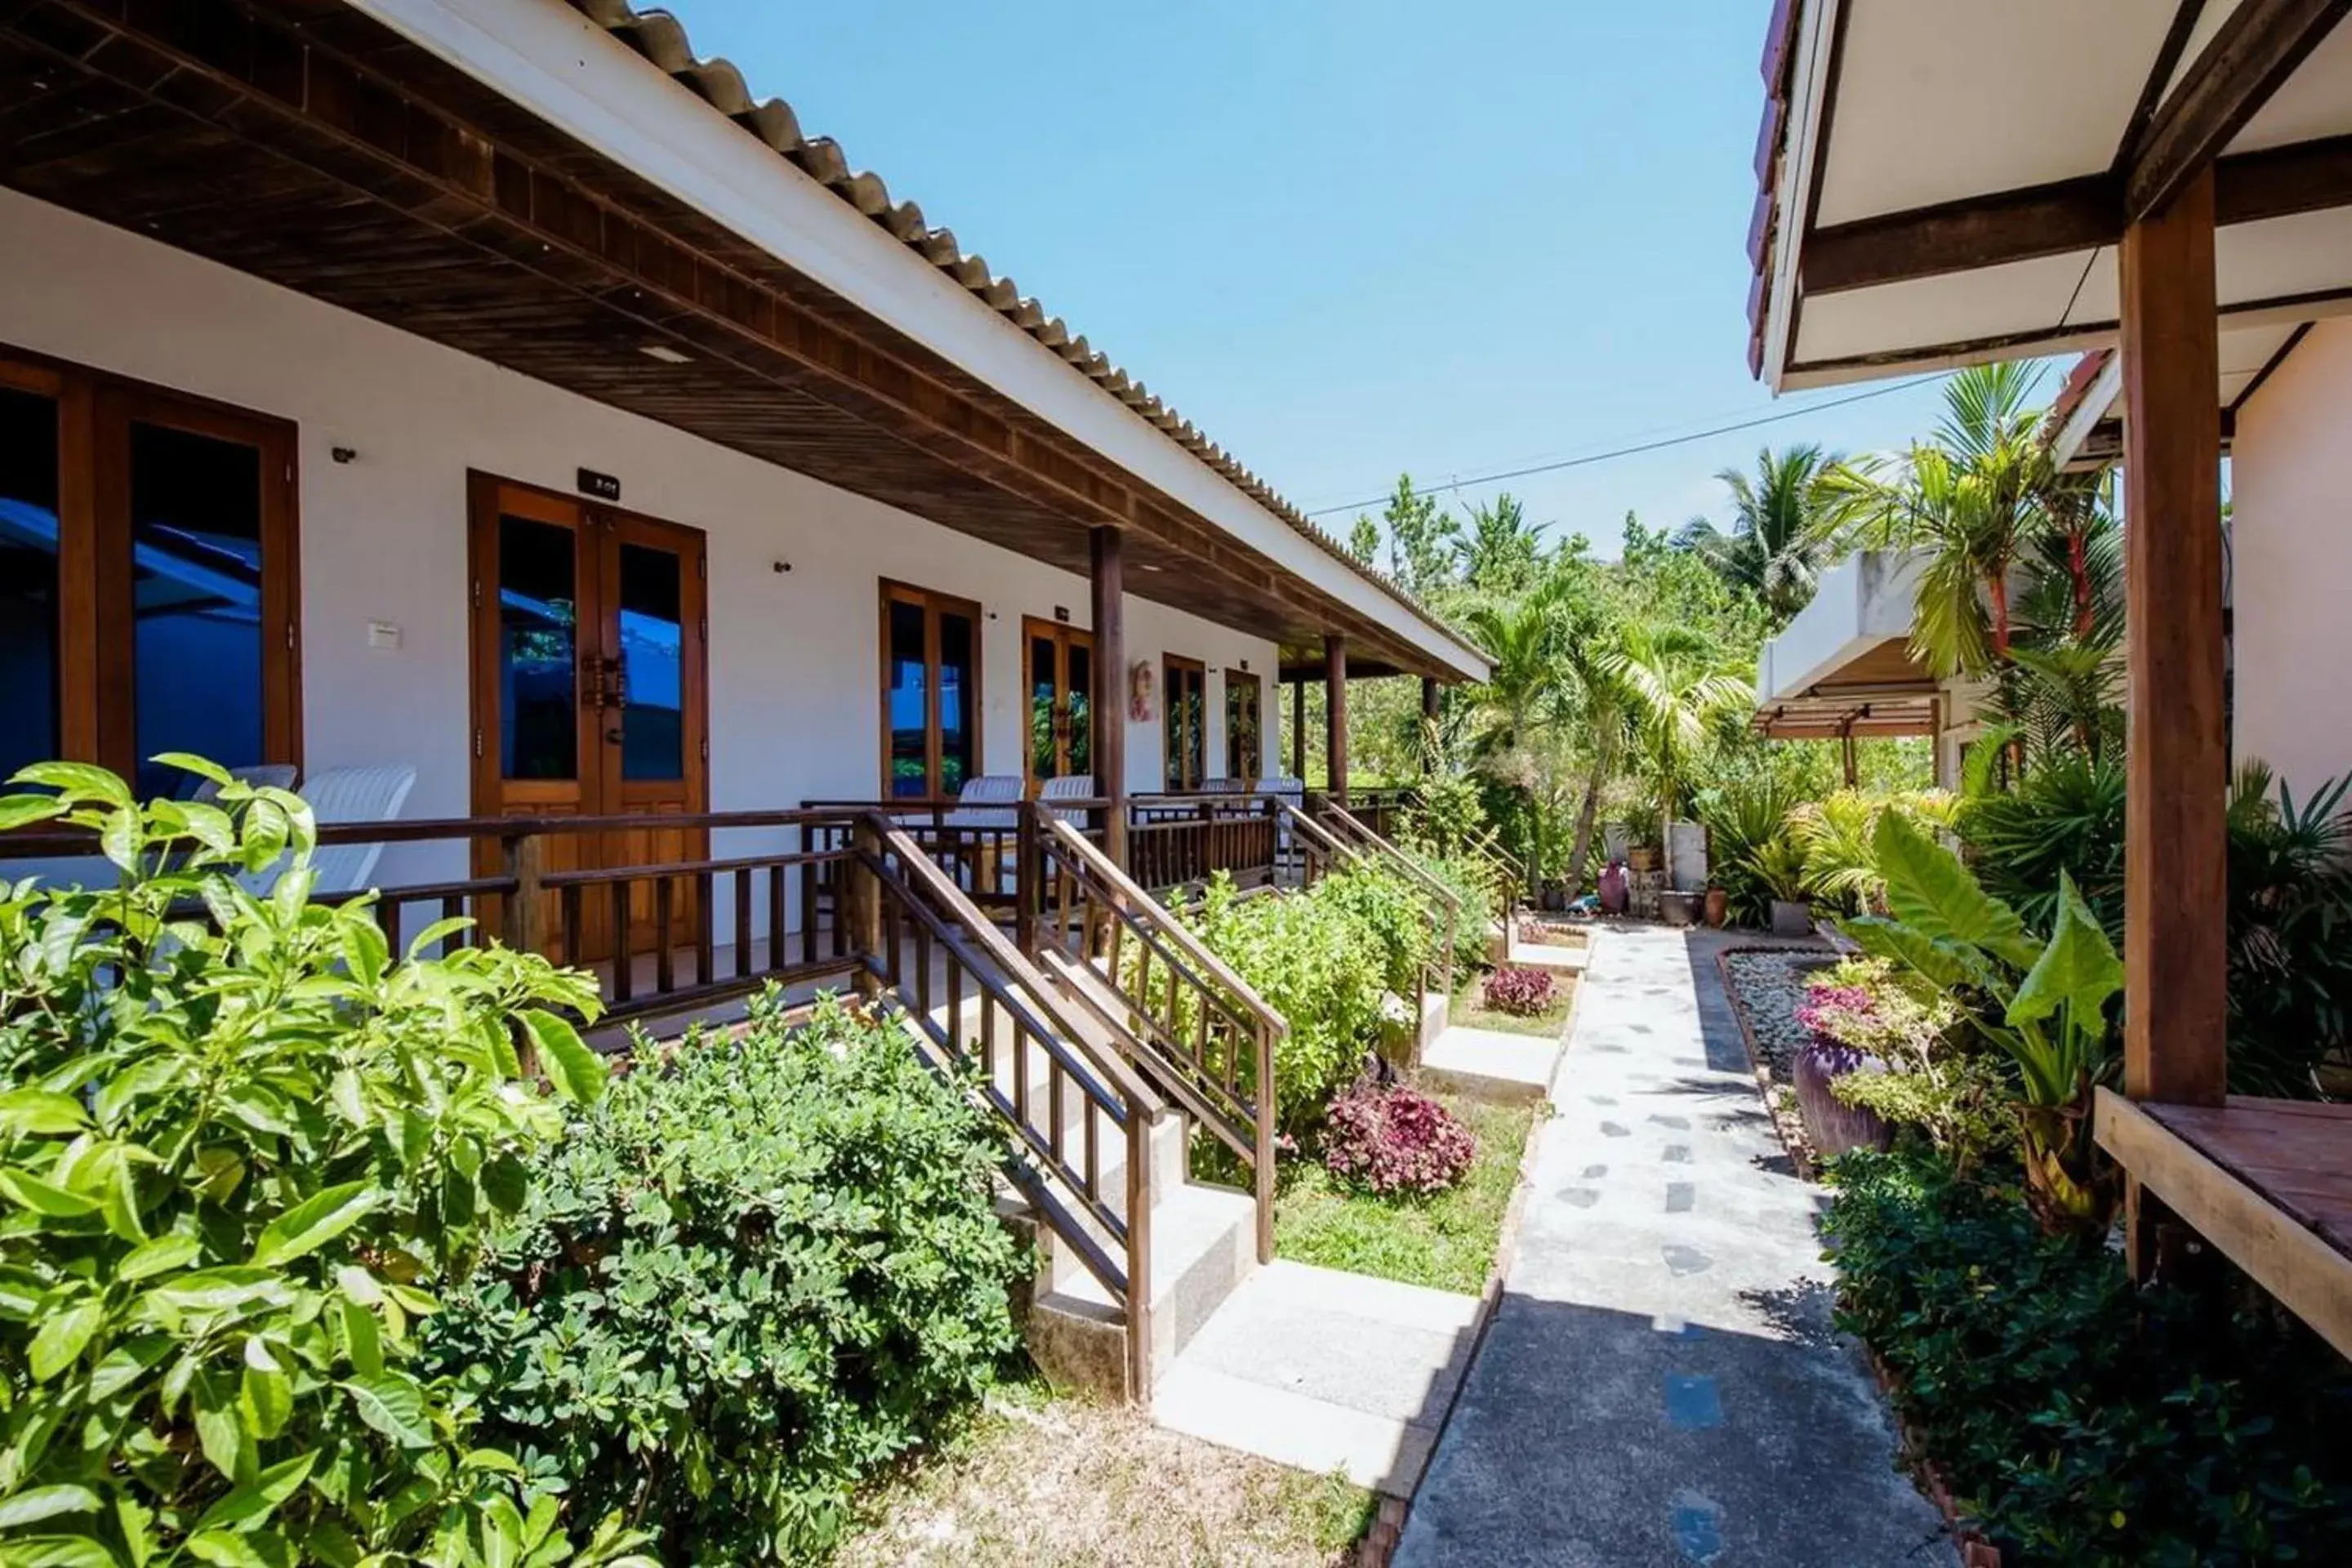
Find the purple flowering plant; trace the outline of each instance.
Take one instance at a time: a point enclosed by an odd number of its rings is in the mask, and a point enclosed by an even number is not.
[[[1470,1168],[1477,1151],[1477,1138],[1459,1119],[1431,1097],[1406,1087],[1367,1082],[1348,1089],[1331,1102],[1322,1137],[1326,1166],[1336,1176],[1381,1194],[1429,1194],[1455,1184]]]

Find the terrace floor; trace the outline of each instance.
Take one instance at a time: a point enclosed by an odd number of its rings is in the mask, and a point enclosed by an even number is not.
[[[2132,1101],[2110,1090],[2100,1090],[2095,1125],[2100,1144],[2196,1230],[2348,1357],[2352,1355],[2352,1105],[2231,1096],[2221,1108]]]
[[[1859,1352],[1831,1329],[1829,1279],[1814,1222],[1821,1194],[1794,1175],[1771,1128],[1713,958],[1726,933],[1622,927],[1595,941],[1573,1032],[1551,1092],[1554,1117],[1539,1125],[1532,1189],[1501,1300],[1417,1494],[1395,1562],[1402,1568],[1763,1563],[1843,1568],[1956,1563],[1943,1518],[1895,1467],[1895,1434]]]

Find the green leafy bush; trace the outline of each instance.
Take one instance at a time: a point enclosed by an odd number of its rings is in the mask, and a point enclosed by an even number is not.
[[[1290,1030],[1275,1053],[1275,1084],[1278,1124],[1295,1138],[1315,1127],[1331,1098],[1354,1079],[1380,1041],[1383,1000],[1398,968],[1414,975],[1419,966],[1411,944],[1429,941],[1417,900],[1389,879],[1348,869],[1327,876],[1304,890],[1243,897],[1223,873],[1213,879],[1191,922],[1203,942],[1287,1022]],[[1245,1071],[1245,1089],[1254,1091],[1254,1078]]]
[[[1875,1113],[1889,1123],[1916,1129],[1947,1161],[1965,1174],[1994,1156],[2014,1153],[2017,1121],[2010,1107],[2017,1088],[2000,1061],[1960,1026],[1961,1012],[1952,998],[1884,959],[1850,956],[1808,978],[1809,1005],[1797,1015],[1816,1034],[1884,1062],[1885,1071],[1845,1073],[1830,1086],[1838,1100]]]
[[[101,891],[0,890],[0,1330],[5,1447],[0,1449],[0,1562],[63,1567],[193,1562],[234,1565],[559,1563],[570,1557],[553,1499],[523,1512],[509,1458],[470,1446],[467,1405],[446,1382],[418,1375],[415,1325],[438,1309],[433,1291],[465,1275],[494,1215],[518,1207],[562,1115],[522,1077],[516,1030],[527,1035],[562,1099],[593,1100],[604,1073],[554,1007],[593,1013],[593,985],[534,956],[494,949],[420,959],[451,927],[432,927],[396,963],[362,904],[309,905],[313,820],[299,797],[238,784],[200,759],[165,757],[223,785],[215,803],[136,803],[114,775],[83,763],[36,765],[15,781],[57,793],[0,798],[0,828],[55,819],[95,830],[121,885]],[[262,897],[236,880],[291,853],[291,864]],[[586,1556],[612,1558],[630,1544],[608,1527]]]
[[[1768,921],[1769,901],[1781,895],[1778,889],[1801,882],[1801,859],[1790,868],[1794,848],[1788,820],[1798,800],[1769,777],[1732,786],[1721,786],[1700,793],[1696,804],[1699,819],[1708,831],[1710,881],[1726,892],[1728,921],[1737,925],[1761,926]]]
[[[904,1030],[865,1022],[828,999],[806,1024],[791,1024],[773,991],[756,999],[741,1037],[693,1035],[666,1060],[616,1078],[602,1102],[581,1114],[518,1218],[499,1232],[491,1258],[434,1330],[435,1357],[480,1400],[490,1428],[527,1458],[535,1486],[565,1488],[591,1511],[617,1509],[660,1535],[666,1563],[729,1563],[804,1555],[822,1549],[842,1527],[852,1487],[925,1439],[943,1416],[979,1395],[1017,1342],[1007,1297],[1026,1262],[992,1210],[992,1176],[1004,1149],[978,1110],[925,1066]]]
[[[1386,991],[1409,1000],[1419,998],[1429,965],[1437,961],[1442,935],[1430,898],[1402,879],[1371,865],[1361,865],[1324,879],[1302,894],[1354,927],[1360,942],[1369,945],[1376,955]]]
[[[2352,1412],[2352,1374],[2323,1344],[2250,1299],[2154,1287],[2136,1291],[2114,1253],[2043,1234],[2014,1192],[1961,1182],[1932,1156],[1849,1153],[1833,1166],[1838,1190],[1825,1225],[1840,1270],[1838,1322],[1867,1342],[1895,1374],[1895,1402],[1965,1507],[2015,1562],[2081,1568],[2162,1568],[2280,1561],[2344,1562],[2352,1552],[2352,1469],[2340,1436]]]
[[[1501,893],[1493,863],[1470,847],[1442,852],[1424,841],[1408,840],[1402,847],[1421,868],[1457,900],[1454,971],[1449,983],[1459,983],[1481,967],[1486,955],[1487,932],[1499,916]],[[1425,942],[1433,957],[1443,935],[1433,929],[1434,914],[1424,913]]]

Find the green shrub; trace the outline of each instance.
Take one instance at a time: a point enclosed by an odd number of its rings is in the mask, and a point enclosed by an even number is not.
[[[1770,900],[1801,878],[1801,860],[1796,861],[1788,817],[1798,803],[1795,796],[1768,777],[1745,784],[1710,789],[1697,795],[1696,811],[1709,836],[1709,881],[1726,892],[1728,921],[1736,925],[1760,926],[1768,922]]]
[[[1380,1041],[1383,1000],[1397,969],[1418,973],[1410,943],[1429,940],[1417,900],[1390,879],[1351,870],[1332,873],[1305,890],[1241,897],[1223,873],[1213,879],[1191,921],[1202,941],[1287,1022],[1290,1030],[1275,1053],[1275,1085],[1278,1125],[1294,1138],[1311,1130],[1334,1095],[1355,1079]],[[1254,1074],[1244,1071],[1244,1092],[1254,1092]]]
[[[1334,911],[1339,919],[1355,926],[1359,941],[1375,950],[1382,982],[1389,993],[1417,1001],[1427,968],[1438,959],[1443,935],[1430,899],[1402,878],[1367,865],[1324,879],[1304,893],[1305,898]]]
[[[593,1100],[604,1068],[551,1006],[593,1012],[593,987],[537,957],[492,949],[420,959],[450,928],[426,930],[397,963],[362,904],[308,905],[314,825],[297,796],[244,786],[196,758],[163,757],[223,784],[215,803],[134,803],[121,780],[82,763],[28,767],[16,780],[58,793],[0,798],[0,828],[58,818],[96,830],[122,885],[99,892],[0,889],[0,1221],[1,1562],[68,1567],[192,1561],[231,1565],[556,1563],[569,1559],[554,1499],[522,1512],[511,1458],[471,1447],[467,1406],[446,1382],[419,1375],[415,1326],[475,1259],[486,1223],[524,1203],[531,1170],[562,1118],[520,1075],[516,1030],[527,1032],[562,1099]],[[293,862],[261,898],[235,879],[290,852]],[[610,1559],[631,1544],[607,1528],[585,1560]]]
[[[1475,850],[1461,847],[1445,852],[1426,840],[1409,839],[1401,846],[1418,866],[1456,899],[1454,971],[1448,983],[1456,984],[1482,967],[1486,957],[1486,933],[1500,914],[1500,890],[1493,863]],[[1435,945],[1442,941],[1442,933],[1432,929],[1428,936],[1433,957]]]
[[[1862,1153],[1843,1155],[1833,1169],[1838,1189],[1826,1225],[1840,1270],[1839,1325],[1866,1341],[1894,1373],[1895,1403],[1966,1508],[2016,1562],[2099,1568],[2346,1561],[2352,1548],[2352,1468],[2340,1437],[2352,1409],[2352,1375],[2306,1331],[2225,1292],[2199,1296],[2160,1286],[2136,1291],[2114,1253],[2043,1235],[2014,1191],[1964,1183],[1931,1156]]]
[[[1966,1173],[1990,1159],[2006,1155],[2009,1173],[2015,1174],[2016,1117],[2011,1104],[2018,1094],[2012,1072],[1962,1026],[1960,1011],[1950,996],[1883,958],[1848,957],[1807,979],[1809,1001],[1797,1016],[1818,1035],[1880,1059],[1886,1071],[1845,1073],[1832,1082],[1832,1092],[1839,1101],[1874,1112],[1888,1122],[1916,1129],[1959,1172]]]
[[[498,1235],[491,1260],[436,1329],[434,1352],[480,1400],[490,1427],[527,1458],[535,1485],[565,1487],[592,1511],[617,1507],[660,1535],[666,1563],[728,1563],[814,1553],[838,1533],[854,1485],[923,1441],[945,1415],[976,1398],[1017,1342],[1007,1297],[1026,1262],[992,1212],[992,1175],[1005,1150],[978,1110],[924,1065],[904,1030],[866,1023],[828,999],[806,1025],[792,1026],[773,992],[755,1000],[742,1037],[693,1035],[666,1060],[619,1077],[550,1163],[524,1213]]]

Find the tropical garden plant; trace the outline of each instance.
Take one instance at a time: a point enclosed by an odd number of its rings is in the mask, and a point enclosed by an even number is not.
[[[697,1031],[615,1080],[599,1104],[581,1108],[521,1209],[495,1226],[486,1264],[460,1285],[430,1337],[436,1366],[479,1404],[487,1431],[525,1461],[532,1487],[593,1513],[614,1510],[657,1534],[665,1562],[804,1560],[831,1547],[847,1521],[856,1484],[897,1460],[987,1390],[1018,1342],[1008,1294],[1030,1266],[992,1204],[1003,1139],[959,1086],[934,1076],[906,1029],[866,1020],[830,997],[796,1020],[772,987],[731,1036]]]
[[[1775,453],[1768,447],[1759,452],[1754,475],[1727,468],[1717,476],[1729,493],[1733,521],[1727,531],[1701,517],[1687,524],[1677,537],[1678,545],[1694,552],[1729,584],[1760,601],[1778,625],[1792,619],[1814,595],[1821,567],[1829,553],[1827,520],[1841,498],[1832,480],[1843,460],[1814,445],[1799,445]]]
[[[2092,1093],[2114,1070],[2116,1036],[2108,1007],[2123,986],[2123,967],[2105,931],[2068,879],[2063,876],[2055,921],[2046,939],[2032,933],[2013,909],[1987,893],[1956,855],[1892,811],[1878,820],[1875,845],[1888,913],[1848,919],[1842,927],[1866,952],[1905,967],[1953,998],[1979,1032],[2013,1062],[2019,1079],[2020,1142],[2029,1199],[2044,1227],[2085,1236],[2104,1234],[2111,1211],[2114,1187],[2091,1140]]]
[[[528,1202],[532,1171],[562,1135],[564,1109],[594,1102],[605,1073],[568,1019],[596,1013],[593,984],[531,954],[466,946],[427,957],[468,922],[441,921],[393,953],[364,900],[310,902],[315,824],[299,796],[240,783],[201,758],[160,757],[218,786],[214,800],[139,804],[117,776],[87,763],[41,763],[15,775],[26,793],[0,797],[0,829],[43,825],[89,830],[119,879],[107,889],[0,888],[0,1562],[75,1568],[194,1562],[256,1568],[291,1564],[647,1563],[617,1523],[524,1491],[515,1458],[475,1439],[472,1401],[420,1363],[417,1331],[475,1267],[490,1226]],[[576,1552],[567,1531],[593,1533]]]

